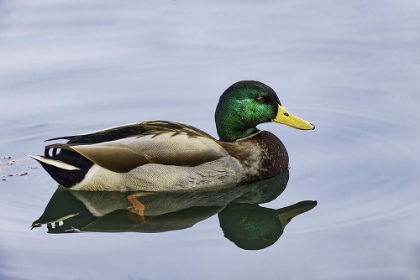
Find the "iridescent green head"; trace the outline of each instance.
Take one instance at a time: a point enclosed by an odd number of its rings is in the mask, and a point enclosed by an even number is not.
[[[234,141],[252,135],[259,130],[255,127],[259,124],[272,121],[282,123],[300,129],[314,129],[314,126],[308,122],[294,116],[282,107],[279,98],[272,88],[258,81],[240,81],[229,87],[221,96],[215,112],[215,118],[217,130],[221,141]]]

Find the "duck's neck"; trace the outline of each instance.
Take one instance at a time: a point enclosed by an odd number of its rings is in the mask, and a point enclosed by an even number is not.
[[[218,134],[221,141],[226,141],[230,142],[247,137],[259,131],[256,127],[252,127],[248,128],[243,125],[240,120],[233,118],[229,118],[229,116],[221,116],[218,118],[216,118],[216,125]]]
[[[256,114],[253,106],[248,104],[253,102],[249,98],[245,98],[241,95],[245,95],[248,91],[242,91],[234,97],[230,96],[232,93],[227,90],[221,96],[215,112],[215,120],[218,134],[221,141],[226,141],[230,142],[247,137],[257,132],[258,132],[257,125],[263,122],[262,119],[261,114]]]

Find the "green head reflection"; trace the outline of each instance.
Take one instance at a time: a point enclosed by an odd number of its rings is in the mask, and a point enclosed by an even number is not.
[[[315,207],[317,203],[316,201],[303,201],[293,205],[276,210],[262,207],[258,205],[231,203],[218,214],[220,225],[224,233],[225,237],[232,241],[240,248],[248,250],[257,250],[265,248],[275,243],[283,233],[285,226],[290,222],[292,218],[300,214],[308,211]]]

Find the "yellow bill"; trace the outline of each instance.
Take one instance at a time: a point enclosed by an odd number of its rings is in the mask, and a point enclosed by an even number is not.
[[[276,117],[271,121],[287,125],[294,128],[304,130],[314,130],[315,128],[316,127],[312,124],[300,118],[295,116],[288,112],[285,108],[280,105],[278,105],[278,111]]]

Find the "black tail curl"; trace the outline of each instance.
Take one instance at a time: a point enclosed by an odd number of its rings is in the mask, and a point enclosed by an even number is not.
[[[57,183],[67,188],[69,188],[82,181],[91,167],[93,166],[93,162],[79,154],[67,148],[65,144],[53,144],[45,147],[44,154],[45,158],[66,163],[75,167],[79,168],[79,170],[68,170],[57,167],[56,166],[39,161],[43,167]]]

